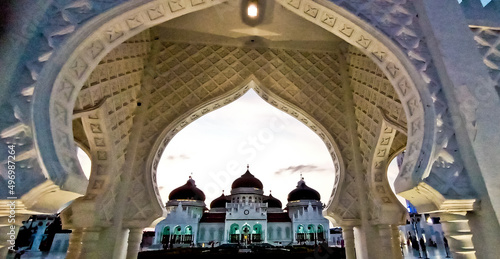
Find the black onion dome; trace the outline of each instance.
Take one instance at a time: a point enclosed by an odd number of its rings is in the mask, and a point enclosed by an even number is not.
[[[263,189],[263,185],[260,180],[254,177],[249,171],[247,165],[247,170],[242,176],[235,180],[232,184],[232,189],[233,189],[241,187],[249,187],[254,188]]]
[[[276,198],[272,196],[272,194],[268,195],[264,201],[266,203],[267,201],[269,209],[270,208],[282,208],[282,203]]]
[[[186,184],[175,189],[171,192],[169,196],[169,200],[173,200],[184,199],[194,200],[205,201],[205,194],[201,190],[196,187],[195,182],[190,176],[189,179],[186,183]]]
[[[225,208],[225,206],[228,201],[227,196],[224,195],[224,192],[222,195],[215,199],[210,203],[210,207],[211,209],[216,208]]]
[[[307,186],[302,178],[298,183],[296,189],[292,190],[289,194],[288,197],[288,201],[303,200],[315,200],[319,201],[320,199],[320,194],[315,190]]]

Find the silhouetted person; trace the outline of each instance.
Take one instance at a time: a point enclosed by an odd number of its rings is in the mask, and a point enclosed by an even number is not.
[[[410,237],[413,239],[411,239],[412,247],[413,249],[418,251],[419,250],[419,246],[417,237],[415,236]]]
[[[421,237],[419,243],[420,241],[420,245],[423,253],[424,258],[428,259],[427,255],[425,242],[423,238],[424,237]]]
[[[163,235],[162,241],[163,249],[166,250],[168,248],[169,244],[169,236],[167,235]]]
[[[443,241],[445,249],[446,254],[446,258],[450,258],[449,253],[449,247],[447,239],[444,235],[443,233]]]
[[[24,226],[22,226],[19,231],[16,241],[16,247],[22,247],[29,246],[30,243],[29,242],[31,235],[31,230],[27,228]]]

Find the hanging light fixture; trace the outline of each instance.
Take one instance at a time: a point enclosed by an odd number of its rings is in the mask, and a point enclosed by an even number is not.
[[[261,24],[266,23],[270,23],[272,20],[273,9],[275,1],[269,0],[241,0],[240,11],[242,22],[249,26],[254,27]]]
[[[252,18],[254,18],[258,16],[258,12],[259,13],[257,0],[250,0],[248,1],[247,10],[247,15]]]

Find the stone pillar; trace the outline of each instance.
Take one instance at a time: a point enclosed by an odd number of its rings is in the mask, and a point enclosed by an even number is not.
[[[342,229],[346,258],[347,259],[356,259],[355,247],[354,234],[353,227],[351,226],[343,226]]]
[[[142,240],[143,234],[143,228],[131,228],[129,234],[128,238],[127,253],[126,258],[129,259],[136,259],[138,255],[138,253],[140,249],[140,244]]]
[[[79,256],[74,258],[82,259],[101,258],[101,252],[99,247],[103,242],[107,242],[107,240],[101,240],[100,238],[101,228],[97,227],[91,228],[83,228],[81,234],[81,248]],[[114,240],[110,242],[109,250],[114,248]],[[71,258],[70,256],[66,258]]]
[[[443,213],[439,214],[442,227],[445,237],[447,238],[450,250],[454,259],[472,259],[476,258],[474,246],[472,242],[472,233],[468,223],[468,220],[465,216],[465,212],[463,213]]]
[[[78,229],[73,229],[69,239],[69,246],[67,251],[66,258],[79,258],[80,252],[81,252],[82,242],[82,231],[79,227]]]
[[[398,226],[393,224],[393,225],[389,226],[391,227],[391,231],[392,251],[392,258],[397,259],[401,259],[403,258],[401,250],[401,245],[400,234]]]
[[[378,224],[379,241],[379,245],[377,248],[378,252],[377,250],[378,258],[392,258],[393,243],[392,240],[392,230],[390,225],[384,224],[380,224],[379,226]]]

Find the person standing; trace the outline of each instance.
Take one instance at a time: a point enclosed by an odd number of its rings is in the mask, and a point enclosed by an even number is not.
[[[427,255],[426,249],[426,245],[423,237],[421,237],[419,241],[423,255],[425,259],[429,259]]]
[[[444,234],[443,232],[443,241],[445,249],[446,254],[446,258],[450,258],[449,253],[449,247],[447,239]]]

